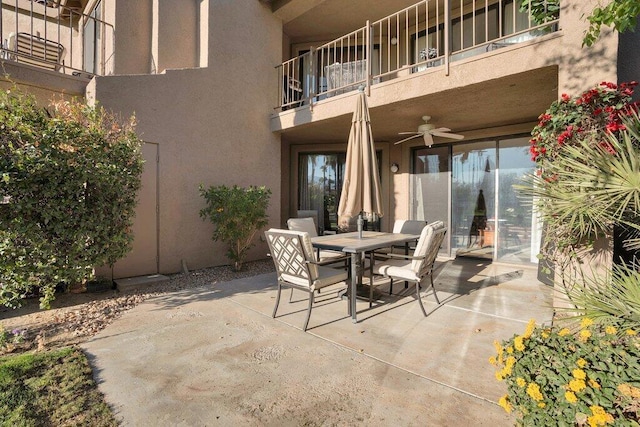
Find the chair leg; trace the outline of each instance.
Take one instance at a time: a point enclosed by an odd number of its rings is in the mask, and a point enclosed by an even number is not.
[[[419,282],[416,282],[415,287],[416,285],[416,297],[419,303],[421,309],[425,317],[427,317],[427,314],[421,299],[420,291]]]
[[[306,331],[307,329],[310,318],[311,311],[314,300],[314,292],[310,290],[309,295],[309,302],[307,314],[305,322],[303,327],[303,331]]]
[[[393,284],[393,280],[394,279],[390,278],[390,284],[389,291],[389,295],[392,295]]]
[[[275,318],[280,299],[281,291],[281,285],[282,284],[278,283],[278,288],[275,306],[273,312],[272,317]]]
[[[290,304],[292,301],[294,290],[294,288],[291,288],[291,291],[289,300]]]
[[[433,279],[433,272],[432,270],[429,276],[430,276],[431,287],[434,294],[434,296],[438,305],[440,305],[440,302],[435,289]]]

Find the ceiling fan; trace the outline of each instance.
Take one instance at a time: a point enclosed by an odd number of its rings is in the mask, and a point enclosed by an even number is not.
[[[460,140],[464,138],[462,135],[450,133],[451,129],[442,127],[443,128],[435,128],[435,125],[428,122],[432,117],[426,115],[421,118],[426,122],[420,125],[417,132],[400,132],[399,135],[413,135],[394,143],[396,145],[417,137],[422,136],[426,146],[430,147],[434,143],[433,136],[437,136],[446,138],[450,138]]]

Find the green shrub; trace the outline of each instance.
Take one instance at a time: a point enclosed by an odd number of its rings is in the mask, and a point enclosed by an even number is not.
[[[132,239],[131,228],[142,169],[140,142],[134,131],[134,120],[124,123],[101,108],[95,108],[76,102],[59,101],[45,109],[38,107],[31,96],[3,90],[0,94],[0,260],[0,303],[14,307],[28,294],[36,292],[41,295],[41,307],[46,308],[54,297],[56,286],[81,282],[91,277],[95,265],[111,265],[129,251]]]
[[[207,206],[200,211],[200,216],[204,219],[208,218],[215,226],[212,237],[214,241],[222,241],[228,245],[227,257],[232,261],[235,271],[241,270],[243,262],[246,257],[248,251],[254,244],[253,240],[257,232],[267,224],[267,216],[266,212],[269,202],[271,191],[264,187],[256,187],[242,188],[235,185],[231,188],[223,185],[219,186],[212,186],[206,189],[201,185],[199,189],[201,196],[205,199]]]
[[[554,102],[546,112],[540,116],[538,125],[533,129],[530,149],[532,157],[538,167],[530,185],[517,187],[524,195],[537,201],[536,207],[547,228],[546,239],[542,244],[541,256],[566,270],[580,261],[577,254],[590,249],[597,239],[610,236],[613,225],[622,225],[632,231],[626,245],[631,248],[639,243],[633,241],[633,231],[640,232],[637,214],[640,210],[640,188],[638,179],[640,166],[636,159],[640,156],[640,120],[637,113],[637,104],[630,101],[636,82],[616,84],[604,82],[573,98],[563,94],[561,100]]]
[[[536,327],[532,320],[525,332],[501,343],[495,342],[497,356],[490,358],[490,363],[497,367],[496,378],[507,383],[508,393],[500,399],[499,404],[508,412],[515,410],[519,415],[519,423],[526,426],[549,426],[553,425],[578,426],[594,426],[612,424],[620,426],[638,425],[640,413],[640,341],[636,330],[594,324],[589,318],[584,318],[577,330]]]

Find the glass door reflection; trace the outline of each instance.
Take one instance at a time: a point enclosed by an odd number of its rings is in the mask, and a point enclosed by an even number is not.
[[[495,232],[497,225],[495,217],[495,209],[496,145],[495,140],[465,144],[455,144],[452,148],[452,175],[451,194],[452,202],[451,225],[451,236],[452,254],[459,256],[469,256],[493,259],[495,244]]]

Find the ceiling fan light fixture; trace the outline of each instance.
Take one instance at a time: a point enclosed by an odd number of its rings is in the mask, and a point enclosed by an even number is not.
[[[465,136],[451,133],[451,129],[442,127],[437,128],[432,124],[428,122],[432,117],[426,115],[421,117],[426,122],[418,126],[417,132],[401,132],[400,135],[412,134],[414,135],[396,142],[396,145],[411,139],[422,136],[426,146],[430,147],[433,143],[433,136],[448,138],[459,140],[464,138]]]

